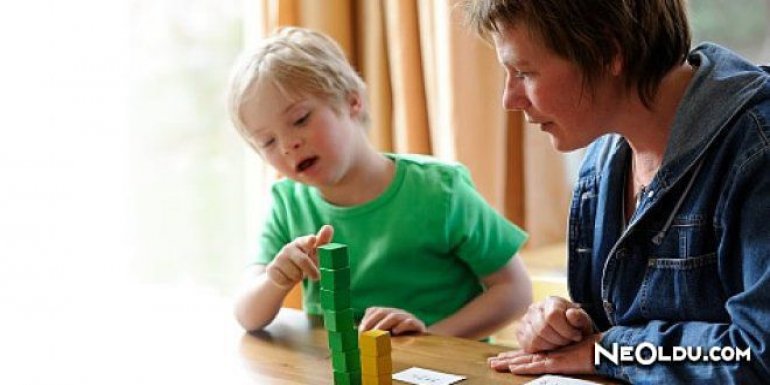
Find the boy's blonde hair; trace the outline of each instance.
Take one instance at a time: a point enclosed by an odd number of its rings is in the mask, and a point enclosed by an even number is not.
[[[231,76],[228,100],[228,107],[231,119],[241,134],[248,138],[248,131],[242,115],[242,106],[254,96],[254,85],[263,81],[272,81],[283,94],[289,98],[306,95],[311,95],[328,101],[337,113],[353,91],[358,94],[364,105],[359,115],[361,123],[366,127],[369,118],[365,101],[365,84],[347,60],[340,46],[331,38],[321,33],[305,28],[285,27],[277,30],[270,36],[262,40],[256,48],[242,54]]]

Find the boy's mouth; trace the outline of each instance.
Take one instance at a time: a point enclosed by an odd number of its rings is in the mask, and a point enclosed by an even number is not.
[[[297,163],[296,170],[298,172],[302,172],[306,170],[311,167],[317,162],[318,158],[317,156],[313,156],[302,160],[298,165]]]

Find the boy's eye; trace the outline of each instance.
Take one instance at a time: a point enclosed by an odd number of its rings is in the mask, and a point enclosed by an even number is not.
[[[530,74],[527,72],[516,70],[514,72],[514,77],[519,78],[524,78],[528,76]]]
[[[306,124],[310,116],[310,112],[308,112],[300,118],[294,122],[294,126],[302,126]]]
[[[274,138],[271,138],[263,142],[262,145],[263,148],[266,148],[274,144],[275,140]]]

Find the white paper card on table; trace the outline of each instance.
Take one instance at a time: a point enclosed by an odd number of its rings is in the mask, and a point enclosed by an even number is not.
[[[466,377],[457,375],[444,373],[415,367],[413,367],[392,375],[392,379],[417,385],[450,385],[466,379]]]
[[[553,375],[546,375],[534,380],[526,383],[525,385],[601,385],[595,382]]]

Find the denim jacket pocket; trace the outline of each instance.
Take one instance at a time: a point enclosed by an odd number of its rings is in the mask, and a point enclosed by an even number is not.
[[[588,303],[591,299],[591,290],[592,282],[591,277],[593,253],[594,227],[596,215],[596,208],[598,197],[596,193],[596,185],[595,178],[588,178],[579,182],[573,193],[572,201],[570,207],[568,261],[568,286],[570,298],[574,301]]]
[[[583,258],[590,258],[592,253],[594,234],[594,221],[596,217],[597,194],[591,189],[579,189],[574,192],[570,209],[570,224],[572,227],[570,230],[570,240],[574,246],[574,250]]]
[[[724,319],[724,304],[726,299],[718,283],[719,279],[716,252],[692,257],[680,258],[660,258],[652,257],[648,259],[647,267],[642,285],[641,311],[646,318],[651,319],[677,321],[692,320],[709,321],[719,321]]]

